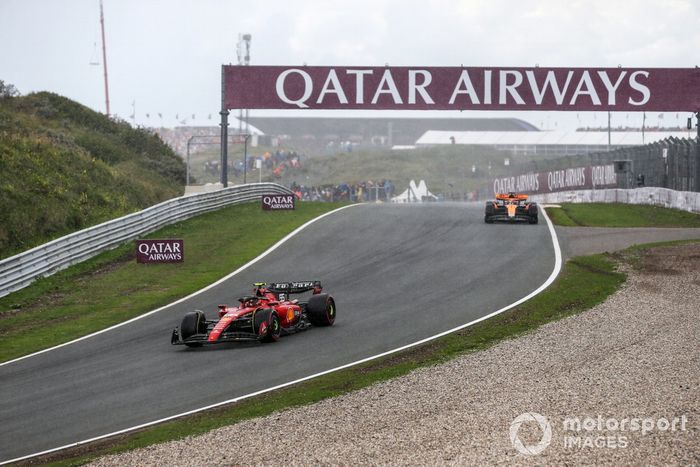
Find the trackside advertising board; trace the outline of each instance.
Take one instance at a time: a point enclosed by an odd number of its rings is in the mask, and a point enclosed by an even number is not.
[[[533,172],[494,179],[492,187],[494,193],[505,193],[512,192],[534,194],[547,193],[582,189],[613,188],[617,186],[617,175],[614,164],[578,167],[542,172]]]
[[[184,241],[181,239],[164,239],[160,240],[136,240],[136,251],[137,263],[175,263],[184,261]]]
[[[278,210],[295,210],[295,195],[287,195],[271,194],[269,195],[264,195],[261,197],[262,207],[263,210],[273,211]]]
[[[499,110],[604,111],[700,111],[700,68],[581,68],[463,67],[265,66],[245,66],[223,65],[224,106],[229,109],[369,109],[418,110]]]

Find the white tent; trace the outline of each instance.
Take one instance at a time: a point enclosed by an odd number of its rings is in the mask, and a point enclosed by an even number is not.
[[[434,201],[438,198],[428,190],[425,181],[421,179],[417,187],[414,180],[411,180],[409,184],[409,188],[399,195],[392,198],[390,202],[397,203],[406,203],[415,202]]]

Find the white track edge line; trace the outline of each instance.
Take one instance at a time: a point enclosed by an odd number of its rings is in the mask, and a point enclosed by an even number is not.
[[[396,353],[431,341],[466,328],[504,312],[532,298],[542,292],[552,284],[560,272],[562,264],[562,256],[557,234],[552,223],[544,209],[542,209],[551,236],[555,257],[555,264],[551,274],[543,284],[526,296],[502,308],[482,317],[467,323],[424,339],[366,358],[275,386],[214,404],[157,420],[96,437],[14,459],[0,462],[1,465],[17,462],[67,449],[76,447],[123,434],[222,406],[230,404],[300,383],[331,373],[345,369]],[[286,237],[262,255],[228,276],[227,278],[234,275],[278,247],[287,237]],[[338,211],[356,205],[349,205],[325,214],[301,226],[299,230],[316,220]],[[225,277],[208,288],[226,279]],[[293,231],[288,237],[297,232]],[[148,313],[155,313],[159,309]]]
[[[163,306],[128,320],[104,329],[61,344],[4,362],[0,363],[0,367],[61,348],[93,337],[131,323],[151,315],[182,302],[198,295],[208,290],[233,277],[265,257],[274,251],[291,238],[310,225],[319,220],[325,217],[347,208],[361,205],[361,203],[344,206],[323,214],[308,221],[291,232],[258,256],[229,274],[213,283],[189,295]]]

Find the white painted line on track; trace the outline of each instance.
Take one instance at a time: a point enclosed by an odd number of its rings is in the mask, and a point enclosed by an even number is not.
[[[526,296],[502,308],[475,320],[424,339],[366,358],[275,386],[207,406],[107,434],[70,444],[6,461],[0,462],[0,465],[21,461],[75,447],[116,436],[215,408],[234,403],[316,378],[331,373],[375,360],[428,342],[458,331],[502,313],[517,306],[539,294],[553,283],[561,270],[562,264],[561,250],[555,229],[545,210],[542,208],[541,212],[547,222],[555,255],[555,263],[551,274],[543,284]],[[212,287],[237,274],[269,254],[294,235],[313,222],[338,211],[355,205],[350,205],[332,211],[310,221],[298,228],[261,255],[232,273],[204,289],[164,307],[159,308],[139,317],[85,337],[24,357],[12,361],[16,361],[45,352],[82,340],[118,327],[143,317],[157,312],[167,307],[180,302]]]

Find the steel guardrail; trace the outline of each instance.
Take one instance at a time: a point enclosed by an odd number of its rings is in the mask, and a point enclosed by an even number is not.
[[[167,225],[226,206],[257,200],[264,194],[293,194],[289,189],[274,183],[255,183],[253,184],[239,185],[216,191],[187,195],[162,202],[145,209],[62,237],[0,261],[0,297],[25,287],[38,278],[48,276],[62,269],[85,260],[128,241]]]

